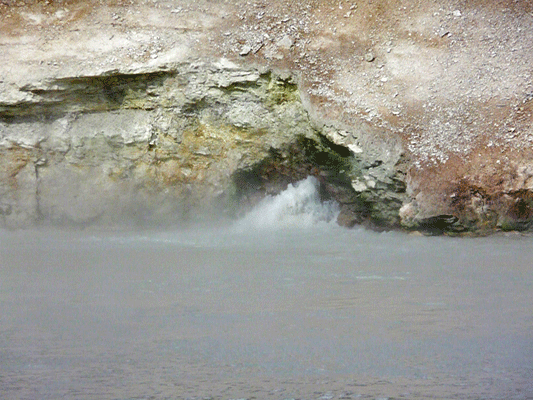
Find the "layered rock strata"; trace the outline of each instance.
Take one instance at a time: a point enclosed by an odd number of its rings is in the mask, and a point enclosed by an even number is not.
[[[42,223],[65,224],[170,223],[203,215],[236,215],[266,194],[278,193],[289,183],[313,174],[320,180],[323,199],[334,199],[342,206],[338,222],[347,226],[365,224],[379,228],[400,228],[438,233],[489,233],[498,230],[529,230],[533,216],[533,102],[532,3],[500,0],[471,3],[451,0],[416,2],[403,5],[385,1],[333,2],[325,1],[251,2],[143,0],[101,2],[68,0],[54,2],[0,1],[0,54],[4,61],[0,68],[0,224],[4,227],[22,227]]]
[[[62,224],[112,223],[128,218],[142,222],[157,222],[177,220],[195,213],[218,212],[232,214],[266,194],[279,192],[292,182],[313,174],[323,183],[323,197],[337,200],[342,206],[341,222],[348,225],[364,221],[390,226],[399,224],[398,213],[404,199],[405,191],[401,144],[396,140],[383,140],[377,147],[375,134],[370,145],[365,134],[344,130],[312,120],[302,103],[295,77],[254,69],[243,69],[222,58],[216,63],[179,64],[165,70],[105,73],[101,75],[61,78],[22,87],[27,96],[24,101],[1,105],[1,206],[3,222],[6,226],[25,226],[44,221]]]

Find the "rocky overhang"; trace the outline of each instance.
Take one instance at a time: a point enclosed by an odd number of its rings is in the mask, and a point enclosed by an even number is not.
[[[0,143],[0,225],[13,228],[45,223],[64,224],[171,223],[204,215],[238,215],[265,195],[279,192],[290,183],[314,174],[319,180],[323,199],[334,199],[341,205],[340,224],[348,226],[363,224],[380,229],[398,228],[448,234],[483,234],[503,230],[530,230],[533,215],[532,100],[533,3],[509,1],[467,2],[449,0],[401,3],[382,1],[255,1],[77,1],[54,1],[5,1],[0,3]]]

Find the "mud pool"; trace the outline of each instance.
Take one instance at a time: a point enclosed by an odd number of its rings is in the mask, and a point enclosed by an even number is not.
[[[360,229],[348,230],[334,225],[335,204],[319,204],[312,180],[308,180],[274,198],[269,198],[242,220],[222,226],[134,232],[86,230],[82,231],[0,231],[0,399],[145,399],[152,398],[275,399],[527,399],[533,397],[533,242],[530,237],[451,238],[410,236],[398,233],[378,233]]]

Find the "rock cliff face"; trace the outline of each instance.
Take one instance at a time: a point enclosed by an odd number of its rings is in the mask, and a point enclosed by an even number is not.
[[[364,224],[379,228],[403,228],[437,233],[488,232],[530,229],[533,216],[532,102],[533,28],[530,2],[495,1],[472,4],[458,1],[413,2],[404,7],[385,1],[336,2],[322,1],[265,2],[181,1],[150,1],[108,2],[54,1],[0,1],[0,54],[5,62],[0,67],[0,225],[15,228],[41,223],[65,224],[170,223],[203,215],[237,215],[265,195],[278,192],[288,184],[314,174],[320,181],[323,199],[334,199],[342,206],[338,222],[347,226]]]
[[[2,211],[4,224],[11,226],[34,224],[40,221],[75,224],[112,223],[128,218],[154,222],[171,221],[196,213],[215,211],[232,214],[264,194],[279,192],[288,184],[312,174],[317,175],[323,184],[323,196],[338,200],[343,206],[342,222],[348,224],[365,221],[398,226],[398,211],[402,204],[404,193],[401,143],[393,141],[369,146],[361,134],[319,124],[311,119],[301,100],[295,77],[254,69],[244,69],[222,58],[216,63],[183,63],[163,70],[107,73],[101,75],[62,78],[20,87],[28,95],[24,101],[1,105]]]

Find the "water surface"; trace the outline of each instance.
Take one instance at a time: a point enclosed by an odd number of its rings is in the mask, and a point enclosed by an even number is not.
[[[195,227],[162,231],[123,232],[85,231],[32,231],[0,232],[0,399],[116,399],[185,398],[330,399],[334,398],[403,399],[529,399],[533,397],[533,243],[530,237],[496,237],[475,239],[415,236],[344,229],[329,221],[335,216],[335,205],[319,205],[312,180],[264,202],[243,220],[223,228]]]

